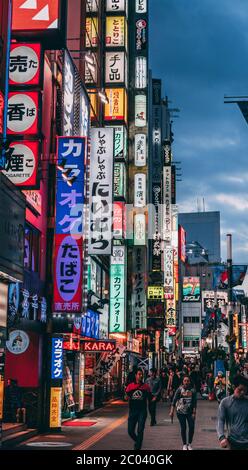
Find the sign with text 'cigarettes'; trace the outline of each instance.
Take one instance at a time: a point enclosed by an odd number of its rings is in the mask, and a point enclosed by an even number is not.
[[[36,188],[37,184],[37,177],[39,157],[39,141],[21,141],[17,142],[12,142],[9,147],[14,149],[11,157],[8,162],[3,172],[12,182],[14,184],[23,188],[31,189],[32,188]]]
[[[111,255],[112,247],[112,214],[113,192],[113,161],[114,139],[114,132],[112,128],[95,128],[91,130],[91,147],[90,170],[90,216],[89,239],[89,244],[88,253],[92,255],[98,255],[100,254]]]

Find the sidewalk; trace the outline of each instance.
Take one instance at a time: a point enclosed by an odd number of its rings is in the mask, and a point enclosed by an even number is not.
[[[23,450],[43,448],[81,450],[133,450],[133,443],[127,433],[127,427],[128,405],[120,400],[117,400],[103,408],[91,413],[79,421],[94,425],[87,427],[71,427],[63,426],[62,433],[54,435],[53,434],[39,435],[15,447],[16,450]],[[159,402],[157,410],[157,425],[150,428],[150,418],[147,419],[144,439],[143,450],[182,450],[182,445],[180,435],[179,423],[175,415],[173,425],[169,417],[169,404]],[[193,444],[193,448],[197,450],[207,450],[219,449],[216,431],[216,418],[218,406],[216,402],[211,402],[199,400],[198,405],[195,436]]]

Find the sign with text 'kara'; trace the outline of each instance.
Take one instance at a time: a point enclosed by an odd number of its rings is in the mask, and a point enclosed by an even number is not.
[[[116,346],[116,342],[114,341],[81,341],[81,347],[82,351],[87,352],[97,352],[95,353],[104,352],[110,352],[114,350]]]

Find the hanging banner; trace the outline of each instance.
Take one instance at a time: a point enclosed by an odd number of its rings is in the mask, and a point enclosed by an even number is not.
[[[164,167],[163,178],[163,187],[164,191],[163,200],[164,207],[163,226],[164,227],[163,232],[163,240],[170,244],[171,240],[172,223],[171,218],[171,167]]]
[[[62,392],[62,388],[57,387],[53,387],[51,388],[50,401],[50,428],[60,428],[61,426],[61,412]]]
[[[73,135],[74,115],[74,97],[75,83],[74,68],[72,60],[68,52],[64,51],[63,79],[63,117],[62,132],[64,136],[69,136]]]
[[[109,328],[110,333],[123,333],[126,331],[125,316],[126,312],[125,311],[125,261],[126,255],[124,246],[113,246],[113,254],[111,257],[110,280],[110,330]]]
[[[126,21],[124,16],[111,16],[106,18],[106,47],[124,47],[125,45],[126,25]]]
[[[120,360],[122,355],[124,352],[126,348],[124,345],[117,343],[115,349],[111,352],[107,353],[103,353],[100,357],[99,361],[98,361],[93,375],[94,375],[96,385],[98,385],[102,384],[103,378],[107,376],[113,369]]]
[[[136,64],[135,83],[135,87],[138,89],[143,89],[147,87],[147,58],[145,57],[140,56],[136,57]]]
[[[95,255],[101,254],[110,255],[112,250],[112,214],[113,192],[113,160],[114,138],[114,132],[112,128],[91,128],[91,147],[90,170],[90,228],[88,254]]]
[[[135,166],[140,167],[146,166],[147,155],[146,138],[146,134],[136,134],[135,137]]]
[[[147,13],[147,0],[136,0],[136,13],[142,14]]]
[[[24,187],[28,189],[35,188],[37,185],[37,177],[39,158],[39,142],[35,141],[22,141],[18,142],[12,142],[9,147],[14,149],[14,151],[6,166],[6,169],[2,172],[17,186]]]
[[[29,43],[25,44],[21,43],[16,43],[11,45],[10,51],[9,74],[9,85],[14,85],[18,86],[23,85],[28,85],[37,86],[40,84],[41,64],[41,43]]]
[[[111,121],[118,120],[125,121],[126,115],[126,93],[125,89],[121,88],[115,88],[111,89],[105,89],[108,100],[108,103],[105,104],[105,110],[104,119],[107,121]]]
[[[126,0],[107,0],[106,3],[106,11],[114,11],[112,12],[119,11],[125,11],[126,5]]]
[[[145,207],[146,205],[146,175],[142,173],[136,173],[134,179],[134,207]]]
[[[146,108],[146,95],[136,95],[135,98],[135,126],[138,127],[142,127],[146,126],[147,121]]]
[[[147,285],[146,274],[146,247],[134,247],[132,255],[132,316],[132,329],[146,329],[147,325],[147,308],[146,289]]]
[[[38,134],[39,128],[39,121],[38,117],[39,107],[39,92],[34,91],[30,92],[23,92],[20,91],[16,92],[9,92],[8,106],[7,133],[11,135],[23,134],[27,134],[31,135]]]
[[[83,214],[84,192],[84,171],[85,149],[85,137],[58,137],[58,149],[57,156],[59,168],[57,168],[57,180],[56,203],[56,234],[69,234],[78,236],[82,236],[83,230]],[[66,178],[62,177],[66,174]]]
[[[126,76],[126,56],[124,52],[108,52],[106,53],[105,76],[105,82],[108,83],[123,83],[127,80],[125,80]]]
[[[165,299],[173,299],[174,295],[174,280],[173,259],[173,248],[165,248],[164,251],[164,283]]]

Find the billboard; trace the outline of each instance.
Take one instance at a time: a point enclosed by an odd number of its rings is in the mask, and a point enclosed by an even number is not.
[[[17,92],[10,92],[8,99],[8,110],[7,129],[7,133],[11,135],[24,134],[33,135],[38,133],[39,129],[39,92],[35,91],[30,92],[24,91],[19,91]]]
[[[126,21],[124,16],[110,16],[106,18],[106,47],[124,47],[125,45],[126,27]]]
[[[199,302],[201,298],[200,285],[200,278],[198,277],[184,277],[183,280],[183,290],[182,301],[185,302]]]
[[[228,287],[228,274],[226,265],[218,265],[212,267],[213,275],[213,289],[227,289]],[[232,287],[240,286],[243,282],[247,271],[247,265],[233,265],[232,268]]]
[[[113,254],[111,257],[110,280],[110,326],[109,333],[122,333],[126,331],[125,318],[125,262],[126,254],[124,246],[113,246]]]
[[[24,140],[17,142],[12,142],[9,147],[14,149],[13,153],[6,166],[6,168],[3,172],[12,182],[14,185],[22,187],[32,189],[37,187],[37,180],[39,157],[39,141],[28,141]]]
[[[28,85],[37,86],[40,84],[41,66],[41,43],[15,43],[11,45],[10,50],[9,73],[9,85],[14,86],[19,86]]]
[[[132,328],[137,329],[145,329],[147,325],[147,308],[146,289],[147,285],[146,272],[146,247],[134,247],[132,254]]]
[[[186,260],[186,232],[182,226],[180,225],[179,225],[178,229],[179,231],[179,235],[178,233],[179,239],[179,258],[184,264]]]
[[[113,167],[114,161],[113,157],[114,143],[114,132],[112,128],[91,128],[91,147],[90,170],[90,228],[88,253],[92,255],[105,254],[110,256],[112,249],[112,213],[113,191]]]

